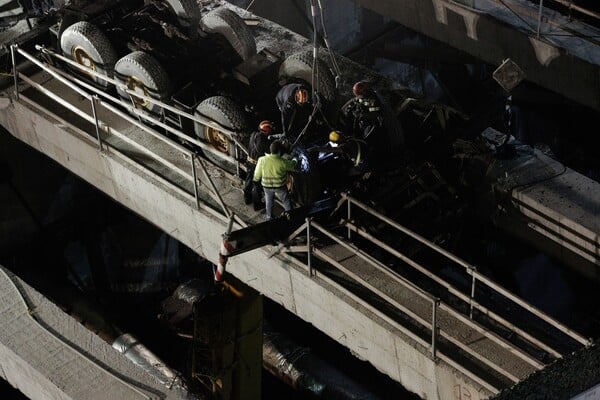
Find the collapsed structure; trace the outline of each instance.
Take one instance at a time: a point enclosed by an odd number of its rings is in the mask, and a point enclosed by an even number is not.
[[[497,117],[494,127],[473,126],[441,106],[425,105],[408,96],[400,97],[386,90],[385,81],[375,77],[370,82],[391,105],[389,118],[398,118],[415,130],[405,129],[405,145],[385,149],[384,156],[369,160],[369,168],[352,174],[329,159],[309,150],[312,145],[323,150],[329,130],[335,128],[336,113],[348,96],[352,79],[335,78],[326,63],[330,56],[356,75],[358,67],[332,54],[306,50],[282,56],[265,48],[258,52],[249,26],[228,7],[203,13],[192,1],[142,2],[111,1],[101,4],[94,2],[57,9],[31,39],[11,48],[15,70],[14,81],[5,81],[7,92],[17,104],[21,98],[33,107],[42,107],[89,134],[93,136],[101,150],[117,151],[191,196],[199,209],[210,208],[221,225],[224,220],[245,229],[229,231],[227,257],[280,241],[277,251],[284,251],[313,274],[313,269],[335,281],[334,266],[362,288],[357,296],[368,302],[392,304],[393,321],[409,319],[407,335],[422,346],[423,337],[432,336],[426,354],[442,359],[464,375],[460,378],[486,396],[525,378],[530,372],[589,341],[494,283],[487,275],[497,273],[491,269],[482,273],[456,255],[485,264],[491,255],[475,253],[466,244],[481,232],[473,228],[482,221],[499,224],[549,250],[549,242],[565,259],[594,276],[598,263],[597,184],[504,133]],[[291,218],[261,224],[262,216],[243,208],[241,194],[224,188],[244,177],[244,156],[251,127],[264,118],[278,120],[273,100],[282,82],[304,82],[324,98],[325,119],[300,140],[294,137],[292,155],[300,160],[301,169],[291,176],[298,209]],[[552,188],[577,181],[581,184],[576,196],[578,213],[566,215]],[[520,321],[507,321],[514,308],[504,305],[507,298],[541,320],[531,324],[531,315],[516,315]],[[21,136],[27,131],[6,111],[2,122]],[[378,144],[398,143],[399,130],[384,129],[377,133],[389,137]],[[507,354],[487,356],[491,343],[518,356],[516,362]],[[490,342],[478,349],[472,349],[474,334]],[[92,102],[91,111],[85,110],[79,95]],[[376,364],[374,353],[363,356]],[[26,57],[28,64],[16,62],[17,57]],[[533,231],[540,232],[543,240],[531,236]],[[380,366],[388,375],[394,367]],[[548,324],[559,328],[549,335]],[[538,337],[547,335],[551,346]],[[409,300],[411,296],[422,296],[423,300]],[[349,212],[354,205],[362,211]],[[210,175],[219,174],[219,183]],[[460,353],[456,360],[448,354]],[[324,54],[313,61],[313,54]],[[214,252],[202,255],[214,258]]]

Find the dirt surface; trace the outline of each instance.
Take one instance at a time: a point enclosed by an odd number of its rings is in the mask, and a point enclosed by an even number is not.
[[[600,383],[600,370],[598,366],[600,362],[600,348],[595,344],[588,348],[584,348],[570,354],[550,365],[544,369],[533,374],[527,379],[508,389],[503,390],[500,394],[493,398],[493,400],[506,400],[525,399],[529,400],[544,399],[569,399]]]

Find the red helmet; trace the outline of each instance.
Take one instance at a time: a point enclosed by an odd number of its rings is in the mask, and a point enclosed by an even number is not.
[[[352,90],[354,95],[358,97],[364,97],[367,93],[367,88],[366,84],[362,81],[361,81],[354,83]]]
[[[302,88],[297,88],[295,92],[295,100],[298,105],[302,105],[308,102],[308,92],[306,89]]]
[[[265,133],[270,133],[272,129],[272,123],[268,120],[264,120],[260,122],[258,128],[260,132]]]

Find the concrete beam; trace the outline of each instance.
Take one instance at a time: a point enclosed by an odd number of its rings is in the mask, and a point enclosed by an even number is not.
[[[32,400],[121,399],[145,400],[150,399],[180,400],[188,397],[177,389],[170,389],[130,361],[100,338],[20,279],[0,266],[0,369],[2,377]]]
[[[528,31],[498,18],[501,12],[505,16],[510,10],[499,8],[498,2],[487,0],[478,1],[477,6],[488,11],[484,12],[447,0],[353,0],[366,8],[389,17],[403,25],[472,55],[490,64],[499,66],[505,58],[509,58],[516,62],[526,74],[526,79],[548,89],[558,93],[576,102],[596,110],[600,110],[600,68],[597,60],[600,53],[600,46],[592,39],[587,41],[583,39],[566,41],[566,37],[577,33],[552,27],[548,29],[553,32],[546,38],[542,35],[538,38],[535,31],[535,19]],[[516,24],[519,20],[513,15]]]

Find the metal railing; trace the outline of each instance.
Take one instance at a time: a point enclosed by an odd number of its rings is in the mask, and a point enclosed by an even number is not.
[[[457,363],[452,361],[452,357],[448,356],[438,349],[438,339],[442,338],[465,352],[485,365],[514,383],[518,382],[520,379],[504,368],[491,361],[457,339],[440,327],[438,318],[440,311],[444,312],[463,323],[469,326],[484,336],[498,344],[536,369],[540,369],[544,366],[527,354],[511,346],[502,339],[491,332],[466,318],[452,308],[442,303],[440,299],[423,290],[366,253],[355,247],[311,219],[307,218],[304,224],[290,236],[290,240],[301,232],[306,230],[307,238],[307,246],[294,247],[290,252],[304,252],[307,256],[308,275],[313,276],[312,258],[317,257],[347,275],[363,287],[392,305],[398,310],[431,333],[428,345],[430,355],[433,359],[440,358],[450,363],[456,368],[467,375],[492,392],[497,393],[500,389],[480,378],[464,367]],[[408,290],[418,298],[428,303],[431,311],[429,320],[419,315],[372,284],[347,268],[324,252],[311,244],[312,238],[319,232],[358,257],[364,262],[377,268],[387,276],[390,280]],[[419,336],[415,336],[410,330],[404,330],[403,332],[416,340],[421,341]]]
[[[321,259],[345,274],[369,291],[390,304],[417,323],[431,331],[431,339],[429,343],[430,356],[435,357],[439,356],[467,374],[489,389],[498,391],[490,384],[476,377],[446,355],[440,355],[437,344],[438,338],[442,338],[446,341],[456,346],[488,367],[515,383],[519,381],[518,377],[471,348],[441,328],[438,320],[440,312],[444,312],[469,328],[477,332],[533,367],[540,370],[545,365],[505,339],[497,335],[473,320],[473,310],[475,309],[544,351],[558,358],[562,357],[561,353],[478,302],[475,298],[476,288],[480,284],[501,295],[582,345],[589,346],[592,342],[585,338],[500,286],[477,271],[476,267],[468,263],[348,195],[343,194],[337,209],[343,209],[346,201],[347,219],[340,222],[347,230],[347,239],[350,240],[354,234],[362,237],[401,260],[441,286],[470,307],[468,316],[443,302],[437,297],[425,291],[361,249],[309,218],[288,237],[288,242],[306,232],[306,246],[291,246],[287,251],[291,253],[305,253],[308,276],[314,276],[314,257]],[[426,268],[360,228],[352,222],[354,208],[359,208],[398,231],[414,239],[440,255],[462,267],[471,278],[470,294],[466,294]],[[419,315],[331,257],[322,248],[314,245],[316,236],[320,234],[375,268],[392,281],[410,292],[415,296],[430,304],[430,320]]]
[[[535,29],[535,33],[538,39],[542,36],[541,32],[541,28],[544,21],[544,10],[546,9],[556,11],[547,3],[553,3],[558,6],[566,8],[568,12],[568,17],[571,21],[573,17],[572,13],[575,12],[587,18],[588,21],[592,21],[597,25],[600,21],[600,13],[596,11],[577,5],[575,0],[530,0],[530,3],[536,4],[537,6],[536,26],[531,29]],[[448,0],[448,2],[461,5],[475,11],[479,10],[477,3],[483,0]],[[489,1],[501,4],[502,6],[507,7],[512,11],[518,13],[514,3],[511,7],[504,0],[487,0]],[[526,15],[532,17],[531,8],[519,8],[520,11]]]
[[[226,160],[232,159],[213,149],[208,145],[139,110],[133,104],[133,98],[139,98],[192,121],[228,134],[235,143],[244,153],[248,150],[235,139],[236,133],[205,117],[190,114],[158,100],[132,91],[124,84],[68,59],[41,46],[36,47],[41,53],[58,59],[96,78],[109,82],[130,95],[132,100],[129,104],[62,70],[52,66],[13,44],[10,48],[13,68],[15,98],[19,99],[19,79],[67,109],[73,112],[94,126],[99,149],[101,152],[104,145],[110,145],[103,136],[114,136],[148,155],[161,164],[193,184],[193,194],[197,208],[200,207],[199,190],[199,182],[203,182],[198,177],[197,164],[201,169],[210,195],[217,202],[226,218],[230,218],[233,214],[222,198],[207,170],[203,160],[195,151],[185,147],[152,128],[144,121],[159,127],[185,141],[193,144],[204,151]],[[189,162],[190,169],[186,171],[115,129],[106,121],[101,121],[98,116],[99,107],[133,125],[176,150]],[[17,53],[43,70],[55,79],[90,102],[90,112],[85,112],[53,92],[18,71],[16,57]],[[237,218],[238,225],[246,226],[244,222]],[[125,108],[129,112],[124,112],[121,108]]]
[[[342,197],[347,204],[347,219],[341,223],[347,227],[348,237],[354,232],[390,253],[447,289],[452,294],[469,304],[471,319],[474,308],[509,328],[555,356],[560,357],[560,353],[541,342],[477,302],[475,298],[475,289],[477,284],[481,284],[501,295],[574,340],[586,346],[591,344],[590,340],[582,336],[515,295],[477,271],[477,268],[444,249],[394,221],[370,207],[344,193]],[[359,228],[352,223],[352,206],[356,206],[387,225],[419,242],[448,260],[453,262],[463,268],[465,273],[471,277],[471,284],[470,297],[465,294],[408,257]]]

